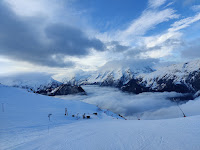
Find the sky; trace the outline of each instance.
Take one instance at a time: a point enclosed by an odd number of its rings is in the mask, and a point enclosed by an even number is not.
[[[0,7],[0,75],[11,74],[22,72],[44,72],[53,74],[72,73],[79,70],[88,71],[94,71],[106,64],[118,61],[123,62],[132,62],[128,65],[134,65],[134,62],[140,61],[149,63],[149,61],[156,64],[167,64],[188,61],[200,58],[200,0],[142,0],[138,1],[128,0],[124,1],[120,0],[50,0],[0,0]]]

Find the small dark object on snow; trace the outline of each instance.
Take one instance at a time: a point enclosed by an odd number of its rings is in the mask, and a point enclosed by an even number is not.
[[[75,115],[72,115],[72,117],[75,117]]]
[[[48,114],[49,122],[50,120],[50,118],[52,114]]]
[[[85,119],[85,112],[83,115],[83,119]]]
[[[92,113],[95,115],[97,115],[97,113]]]
[[[87,119],[90,119],[90,116],[86,116]]]
[[[67,108],[65,108],[65,117],[67,115],[68,116]]]

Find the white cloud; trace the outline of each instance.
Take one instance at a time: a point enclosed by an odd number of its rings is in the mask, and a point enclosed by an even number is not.
[[[46,0],[6,0],[6,1],[10,6],[11,9],[18,15],[24,17],[43,17],[47,23],[61,23],[73,26],[74,27],[80,28],[81,26],[81,29],[90,30],[90,27],[86,20],[87,20],[85,16],[82,14],[86,13],[86,10],[78,10],[74,8],[72,2],[74,1],[66,0],[58,0],[60,1],[54,0],[50,0],[52,1]]]
[[[167,2],[163,0],[159,1],[154,0],[156,1],[151,0],[153,1],[149,1],[149,8],[151,5],[153,9],[148,9],[143,12],[141,16],[137,19],[132,21],[132,22],[126,30],[118,32],[117,36],[115,36],[125,44],[134,46],[135,48],[133,49],[137,49],[138,45],[140,47],[145,47],[138,57],[143,58],[162,58],[174,54],[173,51],[177,48],[183,45],[182,38],[183,34],[182,30],[189,27],[190,26],[194,23],[200,20],[200,13],[199,13],[194,16],[185,18],[177,21],[173,23],[169,29],[168,29],[163,33],[159,33],[156,35],[145,37],[145,35],[149,30],[153,29],[159,24],[163,22],[166,22],[172,19],[176,19],[180,16],[174,12],[176,12],[176,11],[172,9],[168,8],[168,9],[161,10],[155,9],[166,3]],[[173,3],[169,3],[170,6]],[[134,45],[131,44],[134,43]]]
[[[66,60],[69,60],[75,62],[76,64],[75,68],[78,70],[81,69],[85,71],[92,71],[96,70],[100,67],[104,65],[108,60],[109,59],[109,55],[108,52],[99,52],[91,50],[90,54],[84,57],[66,57]]]
[[[190,8],[194,11],[200,11],[200,5],[195,5]]]
[[[6,2],[10,5],[13,10],[17,15],[29,17],[34,16],[43,16],[50,17],[54,14],[56,7],[59,7],[59,3],[55,3],[54,1],[49,2],[46,0],[39,0],[41,1],[35,0],[6,0]]]
[[[170,19],[174,19],[178,18],[178,16],[173,9],[165,9],[160,11],[156,10],[148,10],[144,11],[142,15],[137,19],[132,22],[128,28],[124,31],[122,31],[122,35],[123,37],[134,36],[143,35],[148,31],[151,29],[152,29],[157,25],[163,22],[169,21]]]
[[[174,4],[174,2],[170,2],[165,6],[163,7],[166,8]]]
[[[140,54],[143,58],[159,58],[164,57],[170,55],[172,50],[173,50],[173,47],[168,47],[162,46],[164,47],[160,47],[159,49],[156,49],[152,51],[148,51]]]
[[[0,71],[0,76],[5,75],[9,75],[18,73],[35,72],[41,72],[41,71],[52,74],[57,74],[65,72],[70,73],[74,72],[75,70],[75,68],[55,68],[43,66],[39,66],[35,65],[22,61],[16,60],[12,60],[5,57],[0,56],[0,67],[1,73]]]
[[[123,30],[111,31],[106,32],[102,33],[98,33],[96,36],[102,40],[107,42],[113,40],[118,41],[122,44],[128,46],[136,46],[147,32],[150,30],[154,29],[155,27],[161,23],[166,22],[167,22],[170,20],[179,18],[179,16],[174,9],[168,8],[163,9],[161,10],[149,8],[147,8],[147,9],[143,11],[141,15],[137,18],[131,21],[127,27],[127,28]],[[165,3],[166,2],[157,0],[159,1],[154,0],[149,2],[158,6]]]
[[[161,6],[166,3],[166,0],[149,0],[149,7],[156,8],[160,7]]]
[[[196,14],[196,15],[192,17],[188,17],[184,19],[177,21],[171,25],[172,27],[167,30],[170,32],[174,32],[185,28],[191,25],[191,24],[196,22],[200,20],[200,13]]]
[[[162,44],[168,40],[171,39],[173,40],[178,39],[180,38],[182,34],[179,32],[169,32],[159,35],[147,37],[145,39],[145,44],[147,48],[150,48],[161,45]]]
[[[170,40],[179,38],[181,35],[181,33],[173,32],[175,33],[169,32],[171,33],[160,34],[154,35],[156,36],[145,37],[145,34],[150,30],[155,28],[158,24],[169,21],[170,20],[179,18],[179,16],[180,15],[176,14],[176,11],[170,8],[166,8],[162,10],[154,9],[147,9],[142,13],[140,17],[132,21],[128,27],[124,30],[118,31],[114,33],[112,32],[107,32],[98,36],[101,38],[108,41],[113,40],[117,40],[121,42],[121,44],[134,47],[133,48],[133,50],[142,49],[139,47],[146,47],[138,56],[139,50],[135,56],[141,58],[160,58],[169,55],[173,49],[173,45],[169,47],[169,43],[168,45],[164,44],[163,43],[170,39]],[[148,3],[154,4],[158,7],[165,3],[165,1],[151,1]],[[148,51],[149,48],[155,47],[158,46],[156,49],[150,50]],[[120,58],[124,58],[122,53]]]
[[[188,17],[180,20],[173,23],[169,29],[164,33],[159,35],[153,36],[148,37],[144,38],[144,45],[145,43],[147,50],[148,48],[150,49],[149,51],[141,53],[142,56],[146,58],[161,58],[172,54],[172,51],[179,46],[181,46],[182,45],[181,38],[183,34],[181,31],[183,29],[188,27],[194,23],[200,20],[200,13],[192,17]],[[152,50],[149,48],[155,48]],[[170,40],[170,44],[169,42]]]

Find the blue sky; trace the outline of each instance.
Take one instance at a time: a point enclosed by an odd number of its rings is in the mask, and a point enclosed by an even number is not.
[[[77,11],[79,10],[83,10],[83,15],[87,16],[89,21],[93,26],[93,27],[98,29],[100,33],[101,32],[106,32],[110,30],[112,30],[123,29],[127,27],[131,21],[138,18],[144,10],[148,9],[149,5],[147,0],[142,0],[138,1],[134,0],[128,0],[124,1],[120,0],[84,0],[84,2],[80,0],[75,0],[77,1],[72,1],[72,4]],[[167,5],[171,5],[169,7],[174,9],[175,10],[177,14],[181,14],[180,18],[182,18],[195,15],[196,11],[192,11],[192,6],[196,5],[200,5],[200,1],[196,0],[190,0],[186,1],[182,0],[168,0],[165,4],[160,7],[159,10],[165,9]],[[149,35],[154,33],[159,32],[167,28],[169,28],[170,24],[175,20],[169,20],[168,22],[162,23],[152,30],[149,31]]]
[[[187,61],[200,58],[200,0],[128,0],[124,1],[120,0],[51,0],[53,1],[45,0],[2,0],[0,4],[1,15],[0,16],[1,21],[0,26],[0,68],[3,70],[1,74],[12,73],[16,72],[41,71],[41,69],[45,72],[53,73],[74,72],[78,70],[90,71],[95,70],[107,63],[119,61],[123,62],[129,62],[131,66],[138,61],[148,62],[151,61],[157,64]]]
[[[75,8],[78,10],[85,10],[85,14],[88,15],[90,22],[94,27],[99,29],[100,32],[105,32],[109,30],[120,29],[121,29],[125,28],[127,24],[135,18],[137,18],[146,7],[147,5],[146,1],[143,0],[139,2],[140,1],[127,0],[124,2],[121,0],[93,0],[95,1],[87,0],[83,1],[79,0],[75,1],[74,2]]]

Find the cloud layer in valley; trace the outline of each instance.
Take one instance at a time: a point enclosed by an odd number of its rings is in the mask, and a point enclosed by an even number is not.
[[[79,95],[75,96],[70,95],[68,96],[58,96],[61,98],[69,100],[79,100],[92,104],[97,105],[101,108],[106,109],[108,109],[118,114],[120,114],[128,118],[129,119],[138,119],[136,118],[145,119],[161,119],[172,118],[183,117],[181,110],[177,107],[177,103],[171,100],[169,99],[173,97],[185,96],[182,94],[173,92],[155,93],[143,93],[135,95],[133,94],[124,93],[119,90],[115,88],[106,87],[90,86],[83,86],[83,87],[86,91],[88,95],[87,96],[83,96]],[[180,106],[188,116],[193,115],[199,115],[200,113],[199,109],[200,101],[198,98],[197,99],[193,101],[185,102],[180,103]]]

